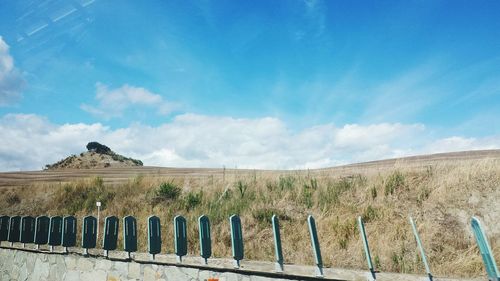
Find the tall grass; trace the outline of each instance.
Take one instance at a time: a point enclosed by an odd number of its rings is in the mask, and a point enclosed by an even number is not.
[[[334,174],[327,171],[279,172],[258,172],[230,174],[226,170],[221,176],[153,178],[139,176],[131,179],[125,184],[105,186],[101,178],[95,178],[63,184],[38,184],[16,189],[0,188],[0,212],[8,214],[53,215],[74,214],[80,218],[95,213],[95,201],[103,201],[102,214],[119,216],[134,215],[138,221],[140,251],[146,251],[146,218],[153,213],[161,218],[163,230],[164,252],[173,253],[173,218],[177,215],[184,215],[188,222],[188,240],[190,255],[198,255],[197,216],[208,214],[212,225],[213,251],[215,257],[230,257],[230,245],[228,217],[238,213],[242,218],[245,241],[245,256],[250,259],[269,260],[273,258],[271,217],[274,213],[280,218],[285,263],[312,264],[306,221],[307,215],[312,214],[316,219],[325,266],[363,268],[365,264],[356,222],[357,215],[363,217],[377,270],[411,273],[424,273],[407,219],[409,213],[415,218],[434,273],[438,275],[473,276],[483,273],[481,260],[469,229],[469,220],[472,215],[484,217],[491,243],[500,261],[500,229],[498,225],[500,189],[500,161],[486,161],[468,161],[428,166],[407,166],[400,164],[389,170],[367,170],[351,175]]]

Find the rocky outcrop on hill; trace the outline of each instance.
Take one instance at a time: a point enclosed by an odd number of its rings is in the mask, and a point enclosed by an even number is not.
[[[87,144],[87,152],[83,152],[78,155],[72,155],[53,164],[47,164],[44,168],[48,170],[69,169],[89,169],[96,168],[119,167],[124,167],[143,166],[142,161],[120,155],[114,152],[108,147],[97,142],[91,142]]]

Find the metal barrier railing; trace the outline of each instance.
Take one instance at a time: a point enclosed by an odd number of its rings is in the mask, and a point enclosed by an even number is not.
[[[495,259],[484,231],[479,219],[474,216],[471,220],[471,226],[473,230],[480,253],[482,257],[486,272],[490,281],[500,281],[500,273],[497,266]]]
[[[433,276],[431,273],[430,269],[425,252],[420,239],[417,229],[416,225],[412,217],[409,217],[409,220],[412,227],[413,232],[417,245],[419,249],[422,261],[424,264],[426,272],[428,276],[429,281],[433,281]]]
[[[18,242],[23,243],[23,248],[27,244],[34,244],[37,250],[42,245],[48,245],[51,252],[55,246],[63,246],[66,253],[69,247],[75,247],[77,243],[77,219],[73,216],[62,217],[58,216],[51,217],[41,216],[34,218],[30,216],[0,216],[0,242],[7,241],[12,244]],[[500,274],[483,228],[478,218],[472,217],[471,225],[485,268],[489,281],[500,281]],[[244,259],[244,244],[241,218],[237,215],[232,215],[229,219],[232,253],[235,268],[240,268],[240,261]],[[182,263],[182,257],[186,255],[188,250],[187,235],[187,220],[182,216],[175,216],[174,221],[174,237],[175,253],[178,263]],[[202,259],[202,264],[206,265],[212,254],[212,243],[209,218],[205,215],[198,217],[198,223],[200,247],[200,255]],[[148,252],[153,260],[157,254],[161,253],[162,240],[160,219],[156,216],[151,216],[147,218]],[[108,252],[116,250],[119,232],[119,220],[116,216],[105,217],[102,248],[104,252],[104,256],[108,257]],[[138,250],[137,221],[133,216],[125,216],[123,220],[123,250],[127,252],[129,257]],[[81,231],[81,245],[84,255],[88,255],[88,250],[96,248],[97,242],[97,219],[92,216],[85,216]],[[315,276],[323,277],[323,263],[315,219],[310,215],[307,219],[315,267]],[[274,241],[276,272],[285,272],[282,248],[279,219],[275,214],[271,217]],[[369,271],[369,279],[375,280],[377,272],[373,264],[363,217],[358,217],[358,226]],[[414,219],[409,216],[409,220],[429,281],[434,280]]]

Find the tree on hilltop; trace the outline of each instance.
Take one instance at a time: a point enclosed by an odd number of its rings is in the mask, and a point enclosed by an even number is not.
[[[111,153],[111,149],[108,146],[101,144],[97,142],[89,142],[86,147],[88,151],[93,151],[100,154],[109,154]]]

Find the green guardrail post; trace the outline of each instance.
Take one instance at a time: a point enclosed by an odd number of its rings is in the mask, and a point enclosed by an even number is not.
[[[67,254],[68,250],[68,247],[75,247],[76,245],[76,237],[77,221],[75,217],[73,216],[67,216],[63,218],[63,223],[62,244],[63,248],[64,246],[64,250]]]
[[[19,216],[14,216],[10,218],[9,225],[9,231],[8,240],[10,243],[11,248],[15,242],[19,242],[20,238],[21,231],[21,217]]]
[[[359,216],[358,219],[358,224],[363,244],[365,254],[368,267],[370,271],[370,277],[374,280],[376,279],[375,270],[372,262],[371,255],[368,242],[366,233],[364,223],[361,216]]]
[[[272,224],[274,241],[275,251],[275,270],[278,272],[283,272],[284,270],[284,262],[282,250],[282,246],[280,232],[279,220],[277,216],[273,214],[272,219]]]
[[[244,257],[244,245],[243,241],[241,221],[238,215],[233,215],[229,217],[230,225],[231,236],[232,248],[232,253],[234,260],[234,265],[235,269],[240,267],[240,262]]]
[[[487,274],[490,281],[500,281],[500,273],[497,266],[495,259],[483,228],[479,219],[475,217],[472,217],[471,222],[471,226],[476,239],[477,244],[480,251]]]
[[[104,256],[108,258],[109,251],[114,250],[116,250],[117,246],[118,235],[119,221],[117,217],[115,216],[109,216],[105,218],[103,241]]]
[[[177,257],[177,261],[178,263],[182,263],[182,257],[186,255],[187,255],[187,225],[186,220],[183,216],[177,215],[179,216],[174,217],[174,239],[175,253]]]
[[[20,242],[23,243],[23,247],[24,249],[26,243],[34,243],[35,218],[34,218],[30,216],[25,216],[21,218],[21,225]]]
[[[321,253],[319,240],[316,227],[315,220],[312,215],[309,215],[307,219],[310,236],[311,240],[311,244],[315,261],[316,267],[316,276],[319,277],[323,277],[323,266],[322,257]]]
[[[62,217],[60,216],[54,216],[50,218],[50,222],[49,233],[48,242],[50,249],[51,253],[53,251],[54,247],[55,246],[57,246],[61,245],[62,235]]]
[[[212,253],[211,250],[211,240],[210,223],[209,218],[205,215],[203,215],[198,218],[199,229],[200,251],[200,255],[202,258],[202,263],[206,265],[207,263],[208,265],[208,258],[210,258]]]
[[[127,216],[123,218],[123,233],[124,249],[127,253],[129,260],[131,257],[131,252],[136,252],[137,250],[137,224],[136,219],[132,216]]]
[[[151,256],[151,259],[155,260],[155,255],[160,253],[161,251],[161,228],[160,219],[156,216],[150,216],[148,219],[148,251]]]
[[[95,217],[91,216],[87,216],[83,218],[82,235],[82,243],[83,253],[84,255],[88,255],[88,249],[95,248],[97,243],[97,220]]]
[[[418,233],[416,225],[412,217],[410,215],[409,220],[412,227],[413,233],[419,249],[422,261],[424,263],[425,269],[429,279],[429,281],[433,281],[433,277],[431,273],[430,269],[425,252],[420,238]]]
[[[40,245],[48,244],[49,226],[50,219],[46,216],[40,216],[36,218],[35,223],[35,239],[36,249],[39,249]]]
[[[1,216],[0,219],[0,243],[3,241],[7,241],[8,239],[9,229],[9,225],[10,217],[8,216]]]

